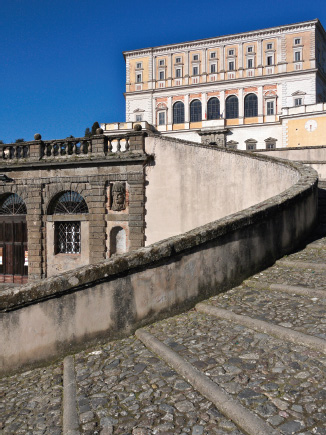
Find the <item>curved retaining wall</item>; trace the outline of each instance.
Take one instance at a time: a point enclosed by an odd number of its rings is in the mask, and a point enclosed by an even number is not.
[[[299,161],[304,164],[310,166],[317,171],[318,175],[320,179],[326,179],[326,146],[325,145],[321,146],[317,146],[289,148],[279,148],[268,150],[256,150],[255,153],[258,153],[268,155],[272,157],[278,157],[284,159],[288,159],[294,161]]]
[[[287,189],[298,181],[299,174],[287,166],[273,160],[262,159],[260,155],[192,143],[181,140],[159,136],[146,137],[145,146],[146,152],[155,156],[154,165],[146,167],[146,245],[177,235],[244,209],[267,199]]]
[[[314,170],[290,162],[278,161],[282,165],[296,173],[298,180],[293,186],[276,196],[242,211],[138,250],[92,265],[86,266],[40,282],[0,293],[0,347],[1,351],[0,372],[8,372],[71,352],[103,338],[117,338],[131,333],[142,325],[185,310],[193,306],[198,301],[237,285],[244,279],[271,264],[278,258],[292,250],[310,232],[316,221],[317,205],[317,176]],[[262,160],[269,161],[268,157],[260,156]]]

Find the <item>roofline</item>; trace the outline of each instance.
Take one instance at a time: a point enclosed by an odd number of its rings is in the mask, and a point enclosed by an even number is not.
[[[233,36],[250,35],[259,33],[264,32],[268,30],[274,30],[287,28],[289,27],[307,24],[314,24],[318,25],[325,34],[326,35],[325,29],[323,27],[318,18],[315,19],[296,23],[295,23],[278,26],[271,27],[262,29],[253,30],[251,31],[224,35],[213,37],[194,40],[188,41],[157,46],[138,49],[129,50],[121,52],[126,59],[126,55],[136,52],[149,51],[153,51],[156,49],[166,47],[173,47],[173,46],[177,47],[181,45],[190,44],[197,42],[211,41],[215,41],[221,39],[228,38]]]

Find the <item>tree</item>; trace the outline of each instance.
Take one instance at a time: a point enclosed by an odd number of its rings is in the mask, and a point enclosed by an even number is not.
[[[87,137],[91,137],[91,132],[89,127],[88,126],[85,130],[85,132],[84,136]]]
[[[94,122],[93,127],[92,125],[91,133],[92,135],[96,135],[96,129],[100,127],[98,122]]]
[[[15,143],[21,143],[25,142],[25,139],[21,138],[19,138],[15,140]]]
[[[4,144],[5,143],[1,140],[0,139],[0,144]]]

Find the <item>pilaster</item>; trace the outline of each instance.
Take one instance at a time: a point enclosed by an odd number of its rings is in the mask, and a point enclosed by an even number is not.
[[[258,121],[259,123],[263,123],[264,106],[263,95],[263,86],[259,86],[258,89]]]

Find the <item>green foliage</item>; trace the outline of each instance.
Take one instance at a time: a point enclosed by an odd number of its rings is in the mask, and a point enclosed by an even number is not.
[[[88,126],[85,130],[85,132],[84,136],[87,137],[91,137],[91,132],[89,127]]]
[[[94,122],[93,127],[92,125],[91,133],[92,135],[96,135],[96,129],[100,127],[98,122]]]
[[[21,143],[25,142],[25,139],[21,138],[19,138],[15,140],[15,143]]]
[[[4,144],[5,143],[1,140],[0,139],[0,144]]]

